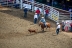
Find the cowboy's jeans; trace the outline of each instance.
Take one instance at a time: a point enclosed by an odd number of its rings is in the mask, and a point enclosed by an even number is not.
[[[27,15],[27,12],[24,12],[24,16],[26,19]]]
[[[48,14],[45,14],[45,20],[48,16]]]
[[[62,27],[62,31],[64,31],[64,24]]]
[[[37,22],[37,18],[34,19],[34,24],[38,23]]]
[[[40,14],[37,14],[38,18],[39,20],[40,18]]]
[[[60,28],[56,29],[56,33],[58,36],[59,32],[59,29]]]

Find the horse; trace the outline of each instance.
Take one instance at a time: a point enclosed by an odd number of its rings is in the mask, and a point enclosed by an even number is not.
[[[45,23],[39,22],[39,26],[41,26],[41,29],[43,32],[45,27],[47,29],[48,27],[50,31],[51,24],[47,22],[46,21],[46,26],[43,24]]]

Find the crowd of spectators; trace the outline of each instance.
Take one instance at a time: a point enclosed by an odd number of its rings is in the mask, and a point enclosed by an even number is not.
[[[64,1],[60,1],[60,2],[53,0],[55,1],[47,2],[47,5],[52,6],[58,8],[69,11],[69,9],[72,9],[72,5],[69,4],[71,3],[65,3]]]

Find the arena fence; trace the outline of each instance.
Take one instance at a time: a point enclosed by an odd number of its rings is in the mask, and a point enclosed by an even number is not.
[[[8,6],[12,7],[17,4],[20,4],[20,1],[18,0],[0,0],[0,5],[4,6]],[[20,7],[20,6],[19,5],[19,7]]]
[[[1,0],[0,3],[3,4],[9,5],[13,6],[9,3],[14,3],[15,2],[19,4],[20,4],[20,8],[23,9],[23,7],[25,7],[26,5],[26,7],[34,12],[37,8],[39,8],[42,15],[44,16],[45,12],[45,9],[49,8],[48,9],[50,10],[48,15],[48,19],[49,18],[54,21],[57,22],[59,21],[59,11],[56,10],[52,7],[41,3],[35,2],[31,1],[33,2],[29,1],[21,0],[15,0],[17,1],[13,0],[14,1],[8,0]]]
[[[50,10],[48,15],[48,19],[49,18],[54,21],[57,22],[59,21],[59,11],[55,10],[53,7],[43,4],[35,2],[33,3],[30,1],[23,1],[23,7],[25,7],[25,5],[28,9],[32,9],[34,11],[38,8],[39,8],[42,15],[46,14],[45,13],[45,9],[49,8],[48,9]],[[33,5],[32,6],[32,4],[33,4]]]
[[[0,4],[3,6],[12,6],[14,2],[11,0],[0,0]]]

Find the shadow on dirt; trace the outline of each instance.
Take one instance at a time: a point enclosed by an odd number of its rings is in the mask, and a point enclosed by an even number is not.
[[[40,33],[44,33],[48,31],[40,31],[36,33],[30,33],[27,35],[25,36],[31,36],[39,34]]]
[[[6,33],[0,34],[0,39],[11,39],[13,37],[19,37],[17,38],[21,37],[24,37],[25,35],[25,34],[17,32],[17,33],[12,32],[14,33],[9,32],[11,33]]]

